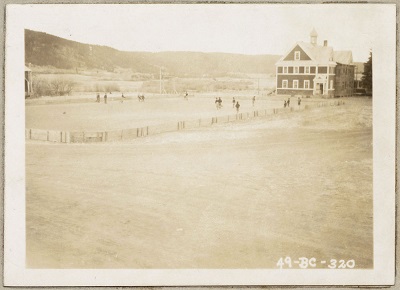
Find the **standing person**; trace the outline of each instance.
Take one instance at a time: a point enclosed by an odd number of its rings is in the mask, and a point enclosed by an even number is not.
[[[122,96],[121,103],[123,103],[125,98],[126,98],[122,92],[121,98]]]
[[[289,108],[290,104],[290,96],[287,101],[287,105]]]
[[[219,107],[221,110],[222,106],[222,100],[220,96],[218,100]]]
[[[104,103],[107,104],[107,93],[105,93],[104,98]]]
[[[236,108],[238,114],[240,106],[240,105],[238,101],[236,103]]]
[[[218,97],[216,97],[215,102],[215,104],[218,111],[219,108],[219,102]]]
[[[100,95],[101,94],[97,93],[96,100],[96,102],[100,103]]]
[[[186,90],[185,94],[184,98],[186,99],[184,100],[188,100],[188,92]]]
[[[256,97],[254,96],[253,95],[252,102],[253,108],[254,106]]]
[[[286,108],[287,104],[286,100],[284,100],[284,108]]]
[[[233,98],[232,102],[233,106],[233,109],[235,107],[235,103],[236,103],[234,96]]]
[[[301,104],[301,100],[299,96],[298,98],[298,106],[302,105]]]

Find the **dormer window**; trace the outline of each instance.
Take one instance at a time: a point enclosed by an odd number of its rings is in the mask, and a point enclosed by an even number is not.
[[[295,51],[295,60],[300,60],[300,51]]]
[[[298,74],[299,72],[299,67],[294,67],[294,74]]]

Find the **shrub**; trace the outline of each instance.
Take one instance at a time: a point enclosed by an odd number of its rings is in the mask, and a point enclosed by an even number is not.
[[[60,77],[51,80],[38,77],[34,76],[32,81],[33,93],[35,97],[46,96],[62,96],[71,93],[73,88],[75,84],[72,80],[66,78]]]
[[[49,96],[51,95],[51,93],[48,80],[39,77],[33,76],[32,81],[32,85],[33,95],[34,97]]]
[[[75,84],[76,83],[71,80],[66,78],[58,77],[60,78],[56,78],[50,81],[50,87],[52,94],[52,96],[60,96],[69,95],[72,91],[73,88]]]

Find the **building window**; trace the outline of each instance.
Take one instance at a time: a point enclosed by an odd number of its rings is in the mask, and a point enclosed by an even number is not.
[[[298,80],[293,80],[293,88],[296,89],[298,88]]]
[[[333,80],[330,80],[330,89],[333,89]]]
[[[308,80],[304,80],[304,89],[309,89],[310,87],[310,81]]]
[[[300,51],[295,51],[295,60],[300,60]]]
[[[294,74],[298,74],[299,72],[299,67],[294,67]]]
[[[305,73],[308,74],[310,73],[310,68],[311,67],[307,66],[305,68]]]
[[[288,88],[288,80],[282,80],[282,88]]]
[[[283,67],[283,73],[287,74],[288,72],[288,67]]]
[[[324,66],[321,66],[317,68],[317,73],[320,74],[327,74],[328,72],[328,67]]]

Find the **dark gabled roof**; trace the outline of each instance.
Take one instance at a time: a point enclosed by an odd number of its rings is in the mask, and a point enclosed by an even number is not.
[[[352,56],[352,52],[350,51],[335,51],[333,56],[333,60],[338,63],[345,64],[352,64],[353,62]]]
[[[344,64],[352,64],[353,60],[352,59],[352,51],[334,51],[332,47],[328,46],[324,46],[314,45],[310,43],[304,42],[297,42],[295,46],[277,62],[283,61],[286,57],[297,45],[301,47],[304,51],[311,59],[319,64],[327,64],[333,62]]]

